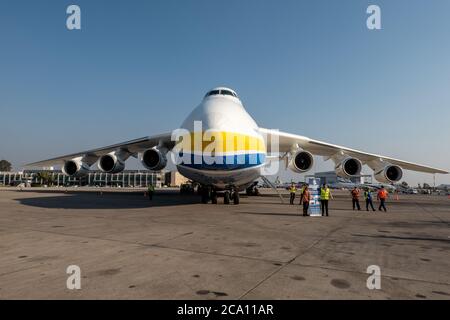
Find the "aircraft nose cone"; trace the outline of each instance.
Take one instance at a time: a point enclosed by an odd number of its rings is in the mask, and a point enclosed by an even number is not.
[[[232,120],[229,116],[228,114],[220,112],[210,112],[203,123],[203,130],[211,130],[211,129],[224,131],[226,130],[230,130],[232,125]]]

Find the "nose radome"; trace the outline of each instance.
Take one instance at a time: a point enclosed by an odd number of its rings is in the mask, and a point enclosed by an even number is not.
[[[230,131],[234,129],[236,129],[232,119],[229,115],[229,114],[221,112],[211,112],[209,113],[208,113],[204,122],[203,123],[203,130],[211,130]]]
[[[251,117],[240,102],[224,98],[217,98],[202,102],[198,107],[193,110],[183,123],[181,128],[191,131],[199,131],[199,127],[201,124],[201,131],[212,130],[252,134],[257,128],[257,124]]]

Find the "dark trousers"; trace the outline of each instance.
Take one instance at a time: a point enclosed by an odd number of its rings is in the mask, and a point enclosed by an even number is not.
[[[375,207],[374,209],[372,199],[366,199],[366,210],[369,211],[369,206],[371,207],[373,211],[375,211]]]
[[[153,198],[153,192],[148,192],[148,196],[149,200],[152,200]]]
[[[290,193],[290,204],[293,205],[294,204],[295,194],[296,193]]]
[[[372,199],[366,199],[366,210],[369,211],[369,204],[370,206],[374,212],[375,210],[375,209],[373,205]]]
[[[328,200],[320,200],[321,202],[321,208],[322,216],[326,216],[330,215],[328,213]]]
[[[353,209],[354,211],[356,206],[358,210],[361,210],[359,202],[359,199],[352,199],[353,207]]]
[[[303,201],[303,216],[308,216],[309,201]]]
[[[386,210],[387,212],[385,205],[385,199],[380,199],[380,200],[379,210],[381,211],[382,207],[386,213]]]

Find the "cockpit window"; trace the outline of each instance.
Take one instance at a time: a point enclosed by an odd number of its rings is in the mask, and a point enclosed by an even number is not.
[[[219,95],[219,94],[223,95],[227,95],[232,96],[237,98],[237,95],[231,91],[227,90],[213,90],[209,92],[208,92],[205,97],[211,96],[214,95]]]
[[[235,96],[231,91],[225,90],[221,90],[220,94],[225,95]]]
[[[208,96],[217,95],[221,92],[218,90],[213,90],[209,92],[208,92],[206,96],[206,97]]]

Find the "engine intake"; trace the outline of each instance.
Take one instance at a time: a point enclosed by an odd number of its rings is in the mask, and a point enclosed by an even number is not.
[[[63,167],[62,168],[63,173],[69,176],[74,177],[80,177],[85,176],[89,173],[90,169],[89,165],[85,163],[79,159],[73,159],[65,162]]]
[[[403,170],[399,166],[395,165],[387,165],[382,169],[377,172],[375,172],[374,176],[377,181],[387,183],[392,183],[397,182],[402,179],[403,174]]]
[[[357,176],[360,175],[362,168],[362,164],[360,160],[355,158],[349,157],[347,157],[335,165],[335,170],[337,175],[344,178]]]
[[[161,170],[165,168],[167,164],[167,160],[166,153],[168,153],[155,148],[154,148],[144,151],[141,157],[141,161],[143,165],[143,166],[152,171],[157,171]]]
[[[295,172],[300,173],[306,172],[310,170],[312,168],[314,161],[313,155],[309,152],[305,151],[297,151],[292,157],[292,158],[289,163],[289,169]]]
[[[98,165],[99,169],[104,172],[109,173],[117,173],[122,172],[125,168],[125,161],[119,157],[114,153],[110,153],[110,154],[103,155],[99,160]]]

